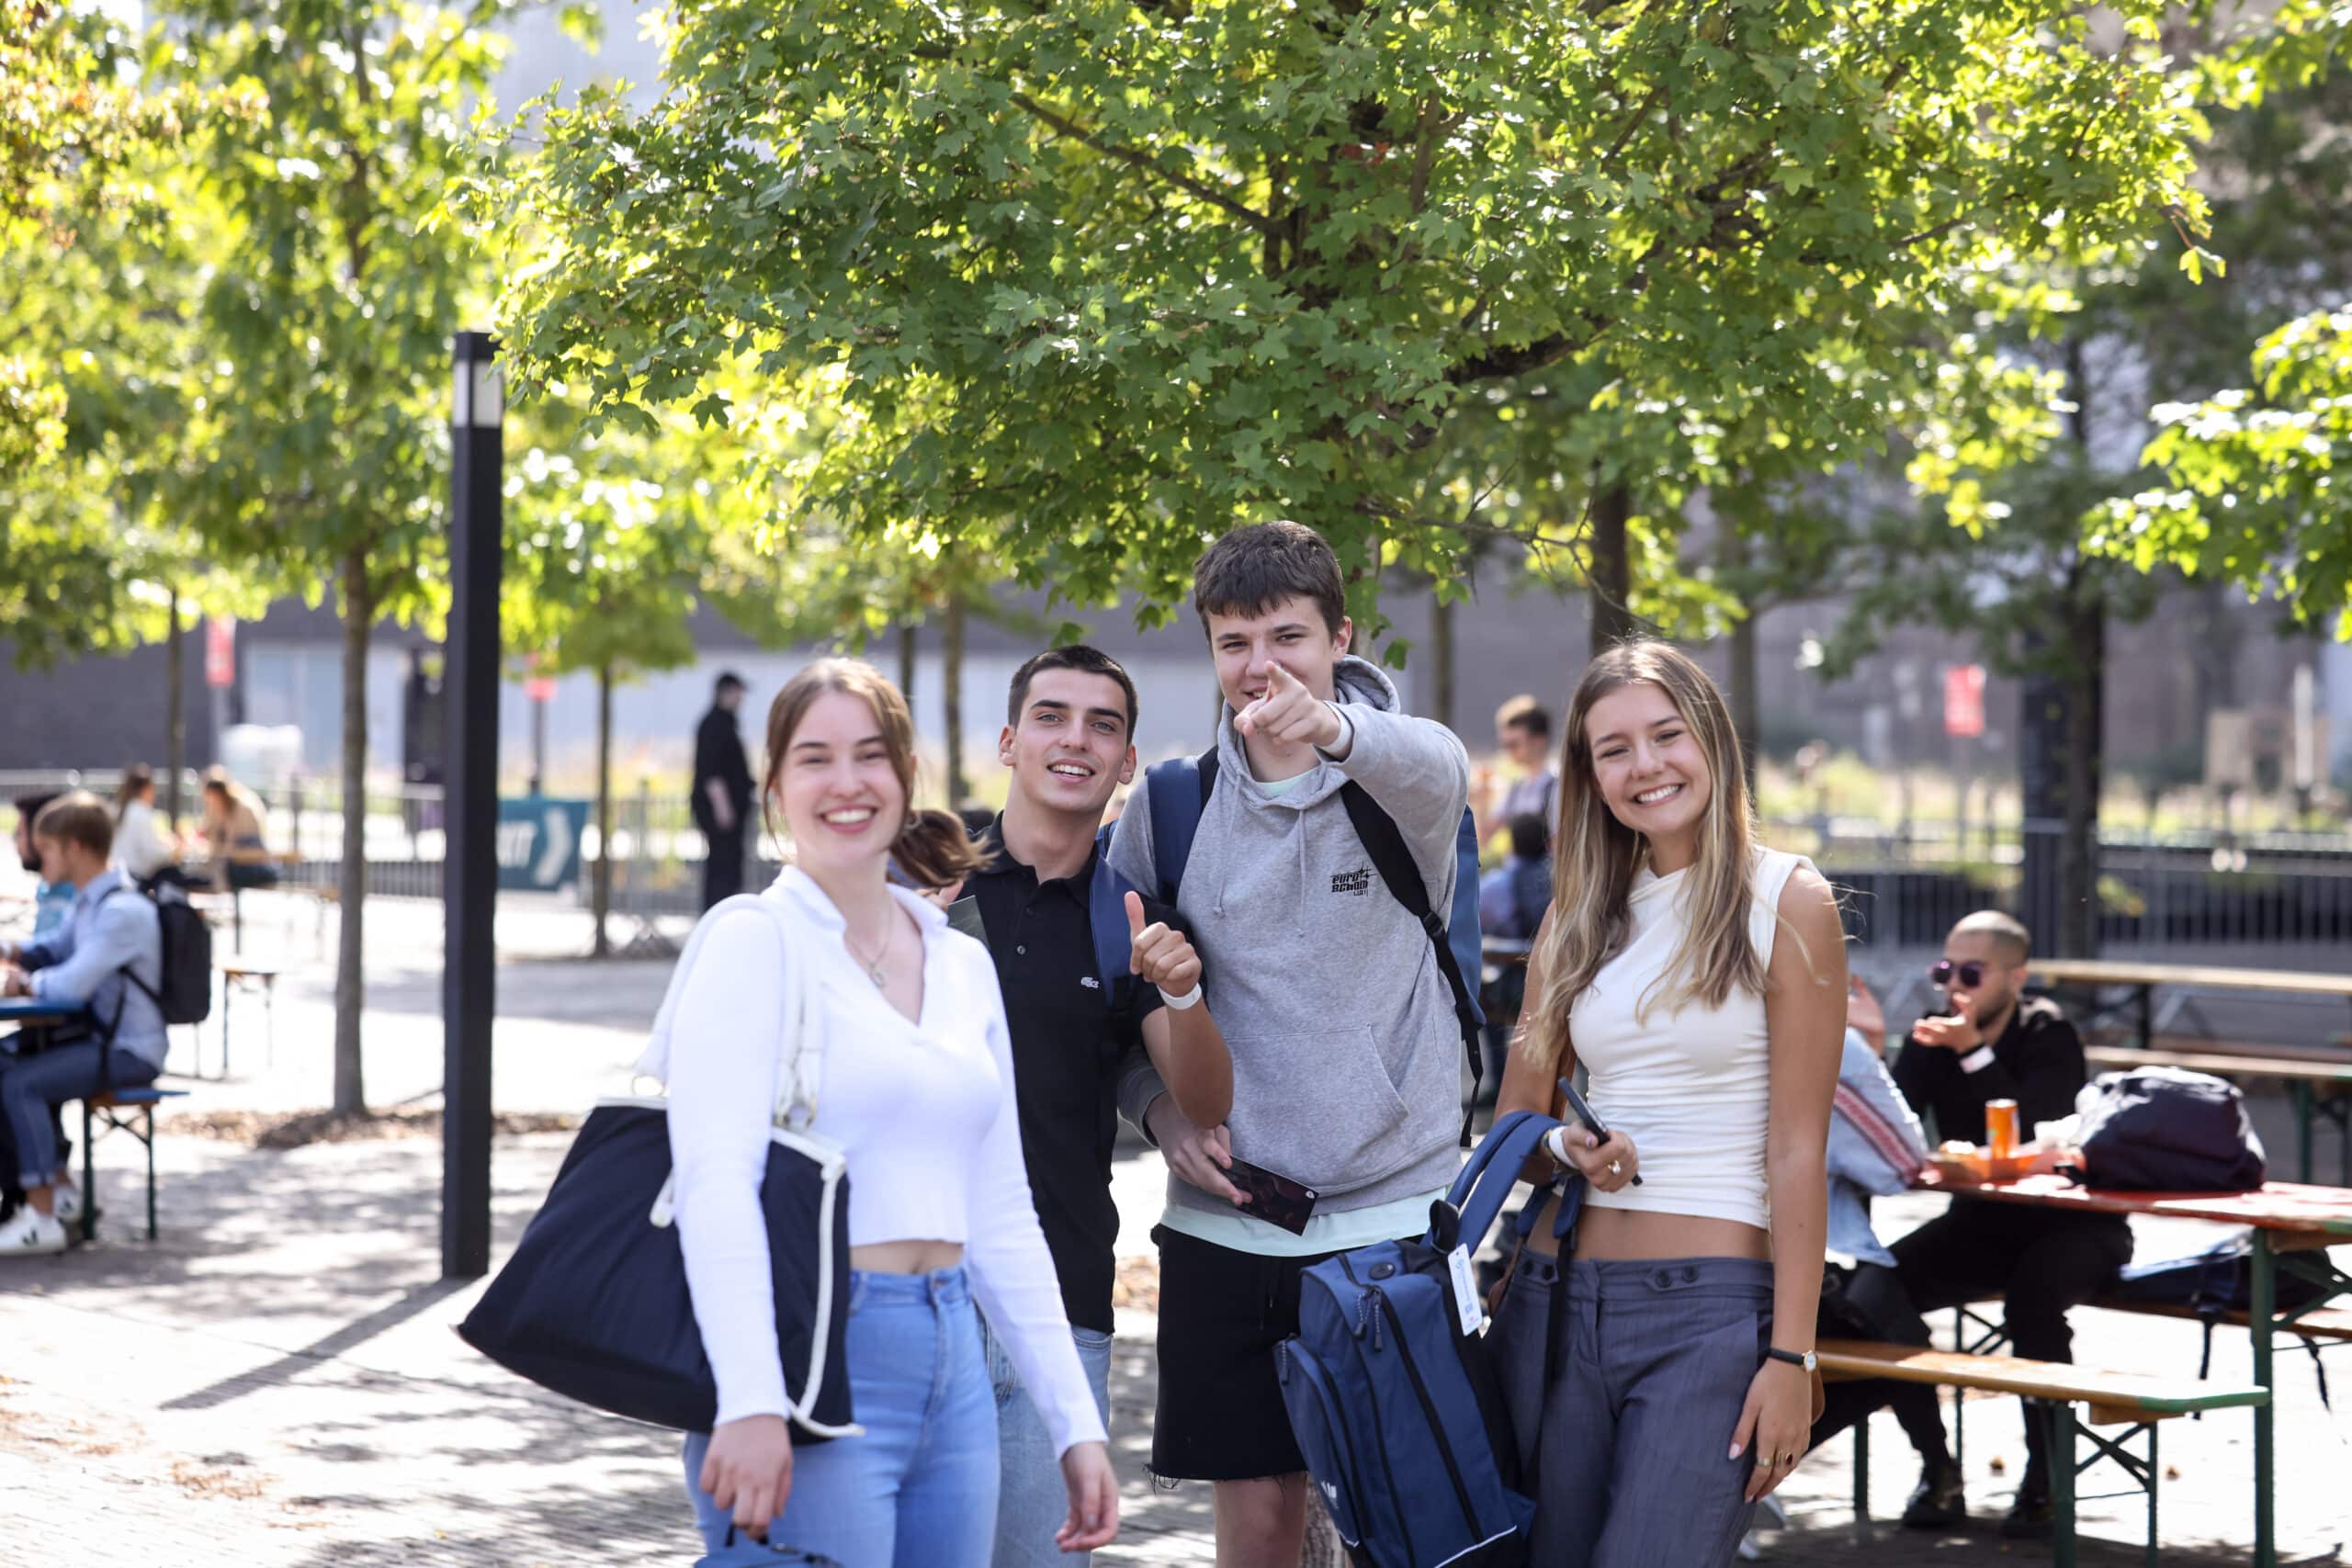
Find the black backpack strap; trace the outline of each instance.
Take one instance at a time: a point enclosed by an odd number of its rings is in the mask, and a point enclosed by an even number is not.
[[[1357,834],[1388,891],[1424,931],[1450,990],[1472,1079],[1474,1106],[1483,1073],[1478,1021],[1467,985],[1453,952],[1444,921],[1431,908],[1423,878],[1394,819],[1354,781],[1342,784],[1339,794]],[[1469,1147],[1472,1112],[1464,1112],[1460,1145]]]

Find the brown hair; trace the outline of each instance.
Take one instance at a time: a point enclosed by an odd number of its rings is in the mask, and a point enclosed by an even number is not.
[[[41,809],[33,825],[34,836],[78,844],[103,860],[110,853],[115,822],[106,806],[97,796],[86,791],[75,791],[54,799]]]
[[[1521,694],[1504,703],[1498,711],[1496,718],[1497,728],[1523,728],[1537,737],[1548,739],[1552,732],[1551,715],[1532,694]]]
[[[1336,556],[1321,536],[1300,523],[1280,520],[1236,528],[1224,535],[1199,558],[1194,570],[1194,605],[1205,632],[1210,614],[1250,615],[1264,614],[1287,598],[1304,596],[1315,601],[1329,634],[1336,637],[1346,617],[1344,583]]]
[[[1069,644],[1039,653],[1023,664],[1013,676],[1009,690],[1007,724],[1017,728],[1030,687],[1035,676],[1050,670],[1069,670],[1111,679],[1121,690],[1125,700],[1128,739],[1131,742],[1139,716],[1138,697],[1131,677],[1115,660],[1087,644]]]
[[[121,774],[115,795],[115,813],[118,826],[129,806],[141,797],[154,786],[154,778],[151,768],[145,763],[132,763]]]
[[[956,816],[947,811],[914,808],[916,759],[913,723],[906,700],[897,687],[872,666],[856,659],[827,658],[809,664],[789,680],[772,703],[766,731],[767,765],[763,785],[763,815],[777,784],[792,738],[812,704],[827,693],[841,693],[865,701],[879,726],[892,771],[899,782],[907,805],[906,814],[889,852],[898,868],[921,887],[947,887],[980,866],[984,859]]]
[[[1767,987],[1766,968],[1748,934],[1749,911],[1754,905],[1756,830],[1736,728],[1715,683],[1685,653],[1663,642],[1634,639],[1597,655],[1588,665],[1568,705],[1554,846],[1554,909],[1542,953],[1548,978],[1540,1006],[1532,1009],[1523,1045],[1540,1064],[1556,1063],[1568,1038],[1568,1010],[1630,937],[1630,890],[1648,849],[1645,839],[1611,814],[1594,776],[1588,728],[1591,709],[1600,700],[1630,685],[1645,682],[1660,687],[1682,716],[1708,763],[1712,786],[1687,894],[1688,923],[1679,947],[1662,974],[1659,999],[1673,1008],[1691,1001],[1720,1009],[1735,989],[1761,995]]]

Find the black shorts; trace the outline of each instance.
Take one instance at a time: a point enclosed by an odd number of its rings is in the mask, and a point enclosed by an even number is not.
[[[1219,1246],[1160,1225],[1151,1233],[1160,1250],[1158,1390],[1149,1469],[1160,1479],[1217,1481],[1292,1475],[1306,1469],[1281,1396],[1274,1357],[1279,1343],[1297,1333],[1302,1272],[1336,1253],[1292,1257],[1266,1257]]]

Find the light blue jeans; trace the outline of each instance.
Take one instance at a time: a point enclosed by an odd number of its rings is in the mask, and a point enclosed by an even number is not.
[[[1022,1382],[1002,1343],[989,1329],[983,1317],[982,1330],[998,1418],[1001,1482],[992,1568],[1091,1568],[1091,1553],[1064,1554],[1055,1543],[1055,1535],[1069,1517],[1069,1496],[1058,1458],[1043,1420]],[[1071,1332],[1100,1416],[1109,1427],[1108,1384],[1112,1335],[1072,1325]]]
[[[689,1434],[683,1451],[686,1483],[707,1551],[699,1568],[780,1568],[781,1564],[831,1562],[841,1568],[985,1568],[994,1533],[999,1483],[996,1418],[979,1321],[961,1267],[927,1275],[852,1272],[845,1349],[855,1419],[865,1433],[820,1443],[796,1443],[790,1496],[762,1544],[732,1531],[730,1518],[698,1484],[709,1434]]]

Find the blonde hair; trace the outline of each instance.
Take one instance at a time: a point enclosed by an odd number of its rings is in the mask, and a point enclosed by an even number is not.
[[[871,665],[854,659],[830,658],[817,660],[798,671],[777,694],[771,706],[766,733],[768,762],[763,787],[763,812],[777,784],[792,737],[814,703],[829,692],[847,694],[865,702],[879,725],[890,766],[902,789],[906,813],[889,850],[899,868],[923,888],[949,886],[979,867],[983,858],[956,816],[945,811],[916,808],[914,728],[907,701],[898,688]]]
[[[1539,1064],[1556,1063],[1567,1043],[1569,1009],[1630,937],[1632,886],[1648,850],[1645,840],[1611,813],[1594,777],[1588,727],[1594,705],[1615,692],[1642,682],[1657,686],[1676,706],[1707,762],[1711,785],[1685,897],[1690,915],[1681,942],[1659,980],[1662,990],[1641,1004],[1723,1006],[1735,989],[1761,994],[1768,976],[1748,931],[1754,899],[1756,829],[1736,731],[1718,688],[1689,656],[1663,642],[1634,639],[1610,649],[1589,661],[1568,704],[1554,844],[1554,901],[1551,921],[1538,953],[1548,978],[1521,1045]]]

